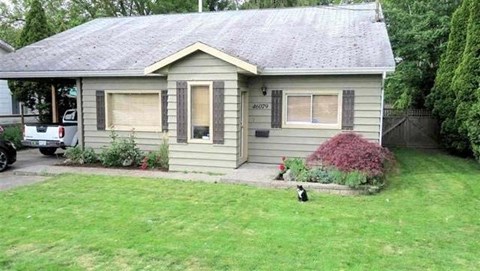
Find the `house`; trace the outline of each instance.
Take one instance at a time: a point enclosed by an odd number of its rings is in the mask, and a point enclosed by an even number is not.
[[[12,96],[6,80],[0,80],[0,115],[4,115],[19,114],[19,105]],[[14,48],[7,43],[0,39],[0,56],[13,52]]]
[[[98,149],[109,143],[112,129],[126,136],[134,129],[137,141],[143,150],[156,150],[164,137],[169,139],[170,170],[223,172],[236,168],[246,161],[260,163],[278,163],[281,156],[304,157],[314,151],[321,142],[343,131],[354,131],[375,142],[381,142],[383,95],[383,82],[386,73],[394,71],[394,60],[384,21],[376,21],[375,3],[344,6],[326,6],[280,9],[252,10],[97,19],[19,50],[0,59],[0,78],[69,78],[77,81],[81,145]]]

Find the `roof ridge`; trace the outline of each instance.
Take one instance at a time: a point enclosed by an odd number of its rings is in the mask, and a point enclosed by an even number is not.
[[[198,16],[207,14],[211,15],[213,14],[236,13],[256,12],[279,11],[287,10],[304,9],[322,9],[334,11],[342,10],[349,11],[375,11],[375,6],[373,2],[366,2],[364,3],[347,4],[327,5],[322,5],[300,6],[292,7],[270,8],[247,9],[229,10],[213,11],[193,12],[173,13],[155,14],[145,15],[123,16],[97,17],[91,21],[100,20],[118,20],[134,18],[159,17],[164,16],[198,15]],[[372,6],[372,8],[352,8],[355,7],[359,7],[359,6],[363,7]]]

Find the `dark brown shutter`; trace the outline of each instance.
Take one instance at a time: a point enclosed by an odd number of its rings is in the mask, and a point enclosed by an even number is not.
[[[176,93],[177,99],[177,143],[187,143],[187,135],[188,123],[187,116],[188,118],[187,105],[187,81],[177,81],[176,85],[177,85]]]
[[[162,90],[161,93],[161,110],[162,110],[161,114],[162,126],[162,130],[163,132],[167,132],[168,130],[168,90]]]
[[[354,90],[344,90],[343,93],[342,114],[342,130],[353,130],[354,126],[354,99],[355,97]]]
[[[97,90],[96,93],[96,102],[97,122],[97,130],[105,130],[105,92],[102,90]]]
[[[282,126],[282,99],[283,97],[282,90],[272,90],[272,94],[271,115],[271,128],[281,128]]]
[[[224,107],[225,109],[224,100],[224,81],[214,81],[213,84],[213,144],[224,144]]]

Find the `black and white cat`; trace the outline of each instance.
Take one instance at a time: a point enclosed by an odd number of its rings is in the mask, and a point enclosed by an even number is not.
[[[303,187],[302,185],[297,185],[297,193],[298,199],[300,202],[304,202],[308,201],[308,197],[307,192]]]

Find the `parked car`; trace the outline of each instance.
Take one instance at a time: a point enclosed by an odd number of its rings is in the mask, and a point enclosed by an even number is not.
[[[0,138],[0,172],[4,171],[9,165],[13,164],[16,160],[17,153],[14,144],[11,142]],[[0,134],[3,133],[3,129],[0,125]]]
[[[41,153],[45,155],[53,155],[59,147],[63,149],[78,145],[77,112],[75,109],[68,109],[65,113],[62,119],[62,124],[55,123],[51,124],[25,124],[24,129],[24,140],[22,140],[22,145],[29,147],[38,148]]]

